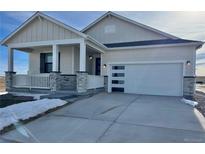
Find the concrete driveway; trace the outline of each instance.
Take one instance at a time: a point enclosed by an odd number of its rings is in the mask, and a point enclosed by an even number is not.
[[[136,95],[116,93],[109,94],[105,93],[101,93],[92,97],[78,101],[70,105],[49,114],[25,125],[19,130],[22,132],[22,128],[28,129],[33,136],[33,138],[28,138],[22,135],[19,131],[15,130],[3,135],[3,138],[9,139],[6,141],[23,142],[101,142],[205,142],[205,119],[198,111],[187,105],[181,102],[181,98],[177,97],[150,96],[142,95]]]

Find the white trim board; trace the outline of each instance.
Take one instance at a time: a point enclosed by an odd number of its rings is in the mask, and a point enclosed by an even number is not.
[[[13,48],[21,48],[28,47],[43,46],[56,45],[60,45],[69,44],[67,45],[74,44],[79,44],[83,42],[85,40],[82,38],[78,38],[80,39],[72,39],[56,40],[42,41],[34,42],[18,43],[12,43],[8,44],[8,47]]]
[[[75,71],[75,54],[74,56],[75,52],[75,48],[73,46],[72,48],[72,74],[75,74],[74,69]]]

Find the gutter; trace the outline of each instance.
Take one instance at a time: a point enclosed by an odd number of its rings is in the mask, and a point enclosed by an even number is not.
[[[108,51],[113,51],[127,49],[137,49],[152,48],[166,47],[185,46],[189,46],[193,45],[197,47],[195,48],[198,49],[202,47],[202,46],[205,42],[193,42],[191,43],[183,43],[171,44],[155,45],[150,45],[138,46],[122,47],[107,48]]]

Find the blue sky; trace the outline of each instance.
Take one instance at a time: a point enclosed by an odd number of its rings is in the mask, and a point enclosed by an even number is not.
[[[205,12],[133,12],[127,11],[129,12],[115,12],[117,13],[139,22],[169,33],[182,38],[189,39],[205,41]],[[79,30],[83,29],[85,27],[90,23],[106,12],[94,12],[44,12],[44,13],[61,21]],[[33,14],[36,12],[0,12],[0,40],[1,40],[14,30]],[[26,73],[28,69],[28,55],[22,52],[16,51],[14,57],[14,70],[19,73]],[[6,47],[0,46],[0,75],[4,74],[7,69],[7,51]],[[205,65],[205,47],[197,51],[197,65]]]

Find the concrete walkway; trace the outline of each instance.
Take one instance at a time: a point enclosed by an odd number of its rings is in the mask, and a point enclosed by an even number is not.
[[[136,95],[116,93],[109,94],[105,93],[101,93],[92,97],[78,101],[70,105],[49,114],[45,116],[20,127],[20,131],[15,130],[7,133],[2,136],[5,139],[15,142],[205,142],[205,119],[197,110],[181,102],[179,97],[148,96],[142,95]],[[33,137],[27,138],[18,132],[22,132],[22,128],[29,130]]]

